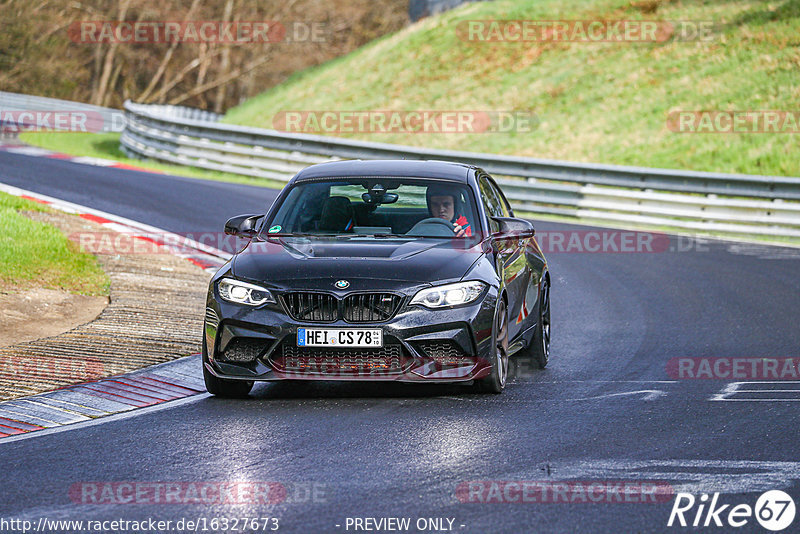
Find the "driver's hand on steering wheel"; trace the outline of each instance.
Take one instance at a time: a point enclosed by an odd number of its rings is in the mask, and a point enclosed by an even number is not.
[[[455,235],[455,237],[465,237],[465,230],[457,223],[453,223],[454,228],[453,228]]]

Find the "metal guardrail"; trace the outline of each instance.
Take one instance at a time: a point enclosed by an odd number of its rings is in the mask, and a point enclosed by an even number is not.
[[[176,119],[187,119],[208,122],[216,122],[222,117],[219,114],[212,112],[195,108],[181,106],[154,104],[145,106],[148,112],[165,118]]]
[[[120,143],[128,155],[237,174],[286,181],[307,165],[337,159],[431,159],[463,162],[476,165],[495,175],[515,210],[635,224],[676,227],[695,231],[792,237],[800,237],[800,178],[728,174],[567,162],[532,158],[421,148],[285,132],[218,123],[216,116],[206,116],[196,110],[125,102],[126,125]]]
[[[125,121],[125,115],[122,110],[92,105],[79,102],[0,91],[0,125],[5,119],[6,115],[10,115],[19,122],[20,112],[45,112],[67,114],[85,114],[85,121],[79,123],[80,129],[73,129],[73,125],[68,124],[61,127],[50,118],[46,130],[83,131],[98,133],[107,132],[120,132],[124,129]],[[27,128],[36,129],[41,125],[36,124],[35,118],[26,119],[23,116],[22,125]],[[0,128],[7,134],[15,134],[21,124],[14,123],[12,128]]]

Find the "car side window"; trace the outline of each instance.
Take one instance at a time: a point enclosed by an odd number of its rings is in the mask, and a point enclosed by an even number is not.
[[[498,196],[491,183],[485,175],[482,175],[479,182],[481,194],[481,199],[484,205],[490,229],[492,233],[499,231],[499,226],[490,217],[504,217],[509,216],[504,211],[503,201]]]
[[[507,200],[500,189],[498,185],[494,182],[490,180],[489,184],[491,188],[494,192],[498,200],[498,203],[502,212],[503,212],[503,217],[513,217],[513,212]]]
[[[490,195],[487,191],[488,182],[481,176],[479,180],[480,200],[482,203],[491,232],[496,232],[496,224],[490,219],[494,215],[494,211],[490,202]]]

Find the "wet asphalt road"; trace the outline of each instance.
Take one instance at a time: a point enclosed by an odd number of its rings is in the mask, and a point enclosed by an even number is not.
[[[454,532],[662,532],[698,530],[667,525],[674,499],[659,502],[478,502],[504,481],[615,483],[658,483],[674,492],[720,493],[720,503],[754,503],[766,489],[784,489],[800,505],[799,405],[800,393],[742,393],[720,396],[724,389],[794,390],[797,382],[730,386],[734,380],[673,380],[666,366],[671,358],[702,357],[756,358],[797,356],[800,345],[800,251],[762,246],[672,239],[672,247],[689,249],[649,253],[571,253],[551,251],[553,338],[551,364],[542,372],[519,357],[512,362],[514,374],[503,396],[474,394],[467,387],[315,383],[258,385],[247,400],[223,400],[203,395],[133,416],[0,444],[0,519],[156,520],[279,517],[279,532],[357,532],[347,518],[410,518],[410,533],[451,527]],[[0,152],[0,182],[114,213],[172,231],[219,231],[228,216],[267,209],[275,190],[89,166]],[[233,481],[274,482],[276,504],[121,503],[118,483],[208,483]],[[549,222],[536,222],[537,232],[588,229]],[[741,532],[766,532],[752,517]],[[479,480],[487,492],[458,492]],[[444,527],[426,521],[416,524],[419,518],[442,518]],[[505,500],[521,500],[510,489]],[[786,532],[799,530],[800,518]],[[693,521],[696,506],[685,516]]]

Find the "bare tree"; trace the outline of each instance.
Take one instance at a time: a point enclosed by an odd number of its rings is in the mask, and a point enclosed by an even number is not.
[[[217,79],[200,86],[198,86],[189,91],[170,100],[168,103],[174,105],[181,103],[190,98],[198,95],[217,87],[223,86],[238,77],[251,71],[271,59],[267,54],[257,59],[242,67],[236,69]]]
[[[226,93],[226,83],[218,84],[217,94],[214,103],[214,111],[217,113],[221,113],[224,104]],[[223,47],[222,55],[220,63],[220,73],[224,76],[229,69],[230,65],[230,44],[225,44]],[[227,0],[223,17],[223,21],[226,23],[230,21],[233,8],[233,0]]]
[[[99,105],[106,101],[106,94],[108,87],[114,64],[115,57],[119,43],[114,39],[108,49],[103,66],[103,70],[98,85],[96,93],[92,97],[91,103]],[[130,2],[130,0],[123,0],[120,4],[117,21],[124,21]]]
[[[147,102],[149,97],[161,79],[179,43],[177,39],[170,44],[170,45],[162,58],[156,71],[148,85],[137,98],[137,101],[142,102]],[[191,20],[200,0],[193,0],[186,16],[186,20]]]
[[[0,86],[3,90],[70,99],[117,107],[127,98],[145,102],[176,102],[224,112],[227,108],[281,82],[292,73],[339,56],[382,34],[401,28],[407,21],[407,0],[283,0],[277,3],[258,0],[228,0],[217,2],[203,2],[199,0],[56,0],[0,0],[3,28],[0,34]],[[193,20],[200,21],[276,21],[286,26],[290,37],[295,23],[324,25],[323,42],[299,39],[266,43],[178,42],[143,43],[134,39],[124,42],[93,42],[83,39],[84,25],[108,20],[110,25],[126,21]],[[264,68],[269,57],[269,68]]]

